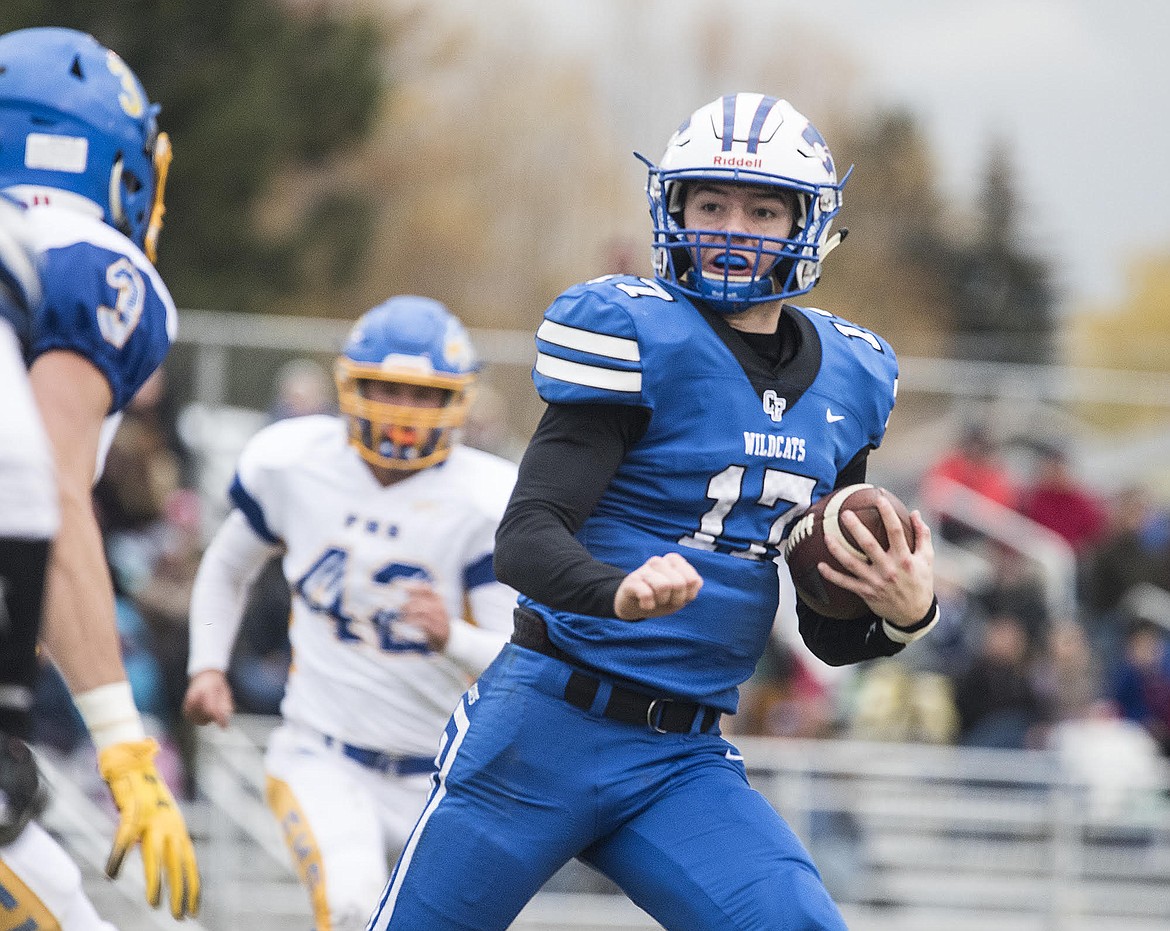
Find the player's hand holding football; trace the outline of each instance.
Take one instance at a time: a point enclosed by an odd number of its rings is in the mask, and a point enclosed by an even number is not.
[[[100,752],[98,761],[101,774],[109,786],[121,818],[106,868],[107,874],[113,879],[119,874],[124,858],[133,846],[140,845],[145,874],[147,900],[154,908],[160,905],[162,878],[165,873],[169,894],[170,911],[177,920],[197,913],[200,899],[200,880],[193,846],[183,817],[174,798],[156,768],[153,759],[158,749],[157,742],[148,739],[111,744]]]
[[[826,536],[826,546],[846,571],[842,573],[825,563],[819,563],[820,571],[827,580],[860,596],[875,614],[897,627],[908,627],[919,623],[930,609],[934,598],[933,566],[934,552],[929,529],[917,510],[910,514],[916,543],[912,549],[893,505],[885,497],[876,501],[890,542],[886,550],[858,517],[848,510],[841,513],[841,521],[869,560],[858,557],[833,536]]]
[[[622,620],[640,620],[667,615],[694,601],[702,585],[702,579],[692,565],[678,553],[668,553],[664,556],[654,556],[624,578],[614,598],[615,615]]]
[[[228,726],[235,710],[230,685],[224,672],[217,669],[203,669],[191,678],[183,703],[183,712],[187,719],[199,726],[214,722],[224,729]]]

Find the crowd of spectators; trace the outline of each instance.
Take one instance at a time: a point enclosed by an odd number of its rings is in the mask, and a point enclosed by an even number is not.
[[[1149,488],[1131,485],[1115,493],[1099,492],[1079,477],[1070,449],[1055,444],[1023,443],[1013,466],[987,428],[973,426],[922,474],[917,492],[942,550],[958,548],[985,569],[962,586],[943,573],[938,582],[944,617],[932,635],[897,657],[864,665],[845,680],[826,681],[798,643],[779,640],[744,691],[744,710],[736,724],[738,732],[800,737],[843,736],[1012,749],[1058,749],[1082,745],[1078,734],[1091,734],[1105,747],[1106,737],[1144,746],[1149,753],[1170,757],[1170,608],[1170,597],[1150,595],[1170,592],[1170,510],[1155,501]],[[1075,598],[1067,611],[1056,606],[1041,566],[1017,536],[1021,527],[1057,540],[1074,567]],[[956,485],[962,487],[963,508],[947,509]],[[1108,752],[1096,756],[1106,765]]]

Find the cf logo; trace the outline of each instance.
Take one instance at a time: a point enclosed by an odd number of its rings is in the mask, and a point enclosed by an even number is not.
[[[768,389],[762,394],[763,411],[775,422],[780,422],[784,411],[786,407],[786,399],[777,395],[774,390]]]

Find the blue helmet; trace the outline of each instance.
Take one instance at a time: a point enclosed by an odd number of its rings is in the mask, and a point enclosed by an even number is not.
[[[638,155],[649,168],[647,192],[653,224],[655,277],[729,315],[754,305],[807,293],[819,279],[822,259],[843,239],[844,231],[830,237],[830,226],[839,211],[846,177],[838,183],[833,159],[823,137],[809,121],[784,100],[757,93],[741,93],[724,96],[696,110],[671,137],[659,166]],[[689,229],[684,226],[683,213],[689,183],[701,180],[784,190],[795,198],[795,225],[788,239],[734,235],[724,230]],[[723,253],[718,276],[703,272],[702,252],[713,249]]]
[[[157,129],[158,104],[151,104],[142,85],[124,61],[89,35],[72,29],[47,27],[19,30],[0,36],[0,190],[21,186],[57,188],[85,197],[101,209],[105,222],[123,232],[154,260],[164,210],[163,195],[171,155],[169,138]]]
[[[335,368],[340,410],[348,422],[350,441],[369,464],[390,470],[419,470],[443,461],[449,454],[456,431],[465,423],[471,399],[471,388],[480,367],[465,327],[443,304],[429,298],[405,295],[393,297],[362,315],[353,328]],[[379,401],[369,396],[372,381],[443,389],[441,406],[431,407]]]

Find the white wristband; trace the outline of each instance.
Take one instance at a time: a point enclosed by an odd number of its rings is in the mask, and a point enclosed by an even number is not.
[[[98,687],[75,696],[74,702],[99,753],[111,744],[144,740],[146,736],[144,725],[134,703],[132,691],[128,681],[123,680]]]
[[[936,604],[934,608],[933,615],[928,622],[921,626],[911,630],[900,628],[883,619],[882,623],[883,631],[890,640],[902,644],[909,644],[925,636],[938,622],[941,615],[941,608]]]

